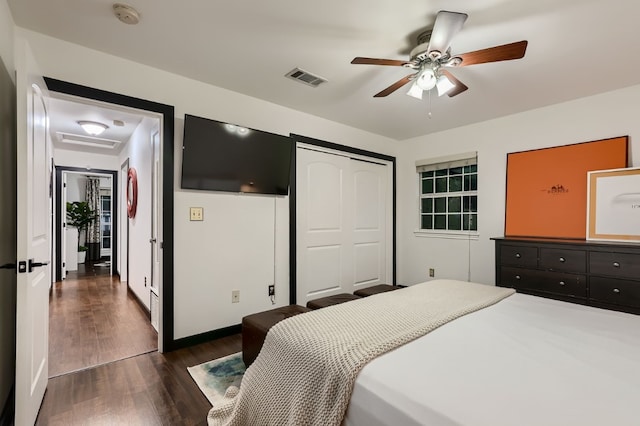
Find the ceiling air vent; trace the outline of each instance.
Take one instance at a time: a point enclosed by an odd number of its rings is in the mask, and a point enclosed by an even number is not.
[[[316,87],[323,83],[327,83],[327,80],[321,77],[312,74],[299,68],[295,68],[285,75],[287,77],[296,80],[312,87]]]

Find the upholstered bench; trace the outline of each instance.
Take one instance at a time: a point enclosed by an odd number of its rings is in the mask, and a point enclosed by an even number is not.
[[[310,311],[308,308],[297,305],[289,305],[267,311],[261,312],[243,317],[242,322],[242,358],[247,368],[255,359],[258,355],[261,349],[268,331],[274,325],[280,321],[298,314]]]
[[[343,293],[339,294],[316,299],[312,300],[307,303],[307,307],[314,310],[354,300],[362,298],[352,294],[347,293]]]
[[[385,284],[375,285],[370,287],[361,289],[354,292],[354,295],[361,297],[365,297],[377,294],[395,290],[402,288],[402,287]]]

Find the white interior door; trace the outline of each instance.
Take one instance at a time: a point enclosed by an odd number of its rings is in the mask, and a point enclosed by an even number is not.
[[[349,286],[352,280],[349,267],[352,262],[352,252],[349,246],[351,235],[347,230],[351,227],[349,215],[345,215],[345,203],[351,198],[350,187],[345,181],[348,177],[350,160],[346,157],[328,154],[302,148],[297,148],[296,182],[297,190],[297,293],[297,303],[304,306],[308,300],[349,291]]]
[[[152,262],[151,273],[151,288],[158,294],[157,290],[160,276],[160,249],[159,238],[160,210],[159,204],[160,194],[159,188],[160,166],[160,143],[159,132],[155,131],[151,137],[153,154],[152,165],[152,177],[151,181],[152,189],[152,217],[151,221],[152,225],[150,242],[151,246],[151,258]]]
[[[391,193],[391,175],[389,165],[364,161],[337,154],[298,147],[297,152],[296,182],[297,186],[297,278],[297,303],[303,305],[311,299],[342,293],[351,293],[357,289],[380,283],[391,282]]]
[[[48,121],[44,90],[46,86],[39,74],[28,45],[24,42],[24,49],[17,49],[25,54],[16,60],[17,75],[17,134],[18,142],[17,163],[18,179],[17,214],[17,258],[19,262],[17,280],[16,329],[16,410],[15,425],[29,425],[34,423],[46,389],[48,377],[48,303],[51,252],[50,203],[51,152],[48,131]]]
[[[389,249],[391,240],[388,236],[388,231],[391,227],[389,202],[392,198],[389,194],[388,175],[389,166],[351,159],[350,164],[350,176],[352,187],[352,197],[348,207],[352,214],[352,232],[351,243],[353,247],[353,287],[350,292],[363,288],[382,283],[391,283],[391,253]]]
[[[128,264],[129,260],[128,253],[128,229],[129,219],[127,213],[127,177],[129,165],[129,160],[127,159],[121,166],[119,182],[119,186],[118,219],[119,236],[118,241],[119,246],[118,251],[119,254],[118,259],[119,266],[118,267],[121,282],[128,282]]]

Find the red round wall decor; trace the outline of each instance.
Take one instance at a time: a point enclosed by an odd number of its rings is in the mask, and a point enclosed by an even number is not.
[[[127,178],[127,213],[129,218],[134,218],[136,214],[137,206],[137,198],[138,190],[137,177],[137,173],[135,168],[129,168]]]

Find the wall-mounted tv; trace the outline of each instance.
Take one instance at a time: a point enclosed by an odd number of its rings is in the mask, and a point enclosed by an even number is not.
[[[248,128],[232,124],[185,114],[182,165],[181,188],[188,189],[285,195],[288,194],[291,158],[293,145],[289,137]]]

